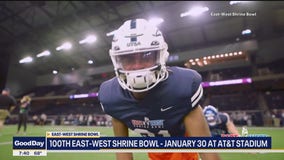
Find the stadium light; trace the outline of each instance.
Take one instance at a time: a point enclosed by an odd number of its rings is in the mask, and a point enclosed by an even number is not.
[[[164,22],[164,19],[160,18],[151,18],[150,20],[149,18],[149,23],[150,23],[155,26],[157,26],[163,22]]]
[[[59,72],[57,70],[53,70],[52,72],[53,74],[57,74]]]
[[[93,60],[88,60],[88,64],[93,64],[94,63]]]
[[[251,30],[250,29],[246,29],[242,31],[242,35],[246,35],[251,34]]]
[[[232,5],[243,3],[247,3],[249,1],[230,1],[229,4]]]
[[[70,42],[66,42],[64,43],[60,46],[56,48],[57,51],[64,50],[68,50],[72,48],[72,44]]]
[[[197,6],[192,8],[186,12],[180,14],[180,17],[191,16],[195,17],[198,16],[207,11],[209,11],[209,8],[207,7],[203,7]]]
[[[26,57],[20,60],[19,62],[20,64],[23,63],[31,63],[33,60],[33,58],[29,56],[27,57]]]
[[[90,44],[96,41],[97,39],[97,37],[93,35],[90,35],[88,36],[84,39],[80,41],[79,40],[79,44],[83,44],[86,43]]]
[[[40,57],[49,56],[51,54],[50,51],[46,50],[38,54],[37,55],[38,59]]]

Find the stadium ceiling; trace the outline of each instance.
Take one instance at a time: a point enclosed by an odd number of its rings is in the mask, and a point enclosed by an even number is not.
[[[111,64],[108,52],[111,42],[111,37],[107,37],[106,33],[110,32],[116,29],[126,20],[134,18],[143,18],[148,19],[153,16],[164,18],[164,22],[159,27],[162,31],[169,46],[170,53],[177,53],[192,49],[196,49],[211,46],[225,44],[235,42],[237,38],[242,39],[241,34],[243,30],[248,28],[252,30],[252,38],[263,40],[283,35],[284,27],[284,2],[263,2],[251,1],[246,4],[242,4],[230,5],[228,1],[209,2],[209,1],[142,1],[36,1],[0,1],[0,45],[3,50],[0,54],[9,54],[12,58],[11,65],[17,65],[20,67],[25,67],[36,75],[51,74],[53,69],[57,69],[61,72],[67,73],[74,69],[89,67],[88,60],[94,60],[93,67],[103,66]],[[181,17],[179,15],[195,5],[206,6],[210,10],[199,17]],[[77,43],[91,33],[97,36],[97,41],[90,45]],[[222,12],[231,13],[256,13],[256,16],[218,16],[213,14]],[[58,51],[55,49],[65,41],[69,41],[73,44],[73,48],[68,51]],[[18,61],[26,56],[30,56],[34,57],[34,62],[30,64],[19,64]],[[49,57],[44,57],[36,58],[36,55],[45,50],[50,50],[51,54]]]

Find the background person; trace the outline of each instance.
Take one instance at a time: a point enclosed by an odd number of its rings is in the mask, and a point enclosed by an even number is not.
[[[17,134],[19,133],[22,125],[23,125],[24,129],[24,134],[26,134],[27,126],[28,117],[28,113],[30,109],[31,99],[29,96],[25,96],[20,100],[19,109],[19,118],[18,125]]]
[[[11,112],[12,112],[16,106],[16,101],[14,97],[10,95],[10,89],[7,88],[3,89],[1,94],[0,97],[0,133],[4,125],[5,121],[8,115],[9,117],[10,113]]]
[[[42,126],[46,124],[47,119],[47,115],[44,113],[43,112],[40,116],[39,126],[40,125]]]
[[[203,110],[204,115],[208,123],[210,130],[212,136],[222,136],[222,134],[232,134],[236,136],[240,136],[240,135],[232,120],[230,118],[228,114],[223,112],[219,112],[214,106],[210,105],[206,106],[205,106]]]

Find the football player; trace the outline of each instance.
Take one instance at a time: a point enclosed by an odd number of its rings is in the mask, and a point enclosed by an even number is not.
[[[112,123],[115,136],[125,137],[129,135],[128,128],[144,136],[190,136],[194,137],[203,136],[201,137],[210,136],[210,131],[205,119],[199,102],[203,94],[203,89],[201,85],[201,75],[194,70],[177,67],[167,67],[166,62],[169,54],[167,45],[160,30],[143,19],[128,20],[115,32],[109,53],[113,64],[116,77],[113,78],[101,84],[99,92],[99,99],[104,112],[112,116]],[[198,153],[148,153],[149,160],[198,160],[199,157]],[[202,160],[215,160],[219,159],[218,154],[212,153],[200,153]],[[117,153],[117,160],[133,160],[132,153]]]
[[[212,136],[220,136],[228,134],[230,134],[233,136],[239,136],[239,133],[234,124],[232,120],[231,122],[229,115],[226,113],[218,112],[218,111],[214,106],[210,105],[204,107],[203,112],[208,123],[211,133]]]

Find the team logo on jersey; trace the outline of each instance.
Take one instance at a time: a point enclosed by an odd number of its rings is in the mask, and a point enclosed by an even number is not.
[[[136,128],[164,128],[164,120],[151,120],[147,117],[145,117],[143,122],[143,120],[131,120],[132,125]]]

